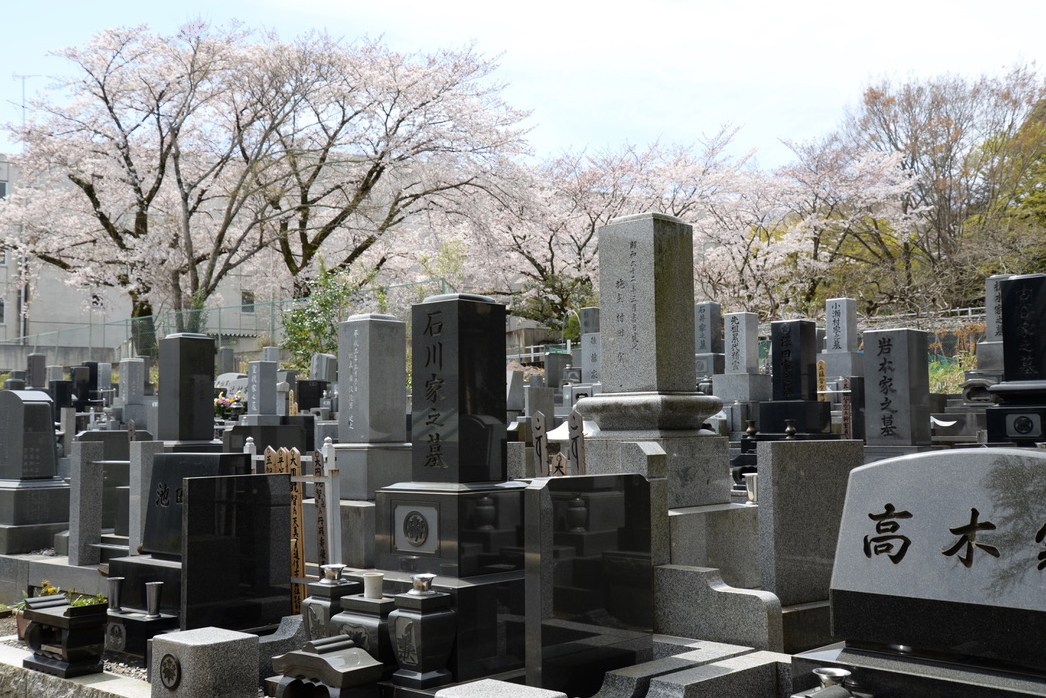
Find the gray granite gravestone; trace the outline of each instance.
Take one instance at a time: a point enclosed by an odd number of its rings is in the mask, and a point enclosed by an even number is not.
[[[600,337],[599,333],[591,333],[582,335],[581,340],[581,360],[582,382],[591,384],[600,382]]]
[[[233,347],[224,346],[218,348],[216,362],[216,373],[219,375],[226,373],[236,372],[238,368]]]
[[[244,423],[250,426],[267,426],[281,424],[277,412],[277,363],[273,361],[253,361],[248,363],[247,392],[247,410]]]
[[[862,357],[858,351],[859,341],[857,326],[856,300],[848,298],[834,298],[826,300],[825,311],[826,337],[824,350],[817,354],[817,361],[825,361],[825,372],[829,381],[841,377],[862,376],[864,368]]]
[[[888,452],[893,448],[908,448],[928,445],[930,441],[928,353],[928,335],[924,331],[908,329],[866,331],[864,335],[865,379],[865,432],[867,446],[887,449],[879,452],[883,455],[899,455],[905,451]]]
[[[992,275],[985,280],[985,321],[986,327],[984,340],[978,343],[976,349],[978,371],[989,372],[997,375],[996,380],[1001,380],[1003,368],[1003,319],[1001,284],[1005,280],[1011,275]]]
[[[694,305],[695,345],[695,366],[698,377],[707,377],[725,372],[725,358],[722,328],[722,320],[721,305],[712,301],[703,301]]]
[[[846,643],[797,656],[792,663],[798,677],[816,666],[847,668],[869,695],[944,696],[967,698],[978,696],[1046,695],[1046,660],[1040,648],[1046,643],[1046,607],[1041,596],[1046,522],[1046,454],[1035,450],[985,448],[910,455],[877,462],[851,471],[831,584],[832,634]]]
[[[598,334],[600,331],[600,307],[582,307],[579,311],[579,332],[581,336],[588,334]]]
[[[374,500],[377,489],[411,479],[411,446],[406,437],[406,324],[391,315],[375,314],[358,314],[339,324],[339,383],[338,442],[335,446],[335,461],[340,477],[342,498],[349,500]]]
[[[214,437],[214,339],[202,334],[183,333],[169,335],[159,341],[159,422],[156,429],[157,438],[164,441],[211,441]]]
[[[759,374],[759,356],[758,317],[755,313],[739,312],[724,314],[724,338],[725,358],[724,375],[713,375],[713,393],[720,398],[728,405],[735,402],[750,403],[771,399],[772,393],[771,375]]]
[[[312,355],[310,362],[310,371],[309,375],[312,380],[324,381],[332,384],[337,378],[337,367],[338,357],[333,354],[325,353],[317,353]]]
[[[280,348],[276,346],[267,346],[262,348],[261,359],[263,361],[270,361],[279,364],[280,358]]]
[[[0,553],[11,554],[51,547],[54,535],[67,527],[69,519],[70,489],[63,479],[57,476],[57,452],[51,400],[48,394],[40,391],[2,390],[0,394]]]

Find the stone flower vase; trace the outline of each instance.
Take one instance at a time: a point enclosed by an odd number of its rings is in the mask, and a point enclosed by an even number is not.
[[[394,596],[396,608],[388,615],[388,632],[399,669],[391,676],[394,684],[414,688],[428,688],[449,683],[454,679],[452,673],[445,668],[453,646],[456,633],[456,614],[451,608],[452,598],[450,594],[433,591],[431,587],[435,574],[418,574],[413,577],[412,591]]]

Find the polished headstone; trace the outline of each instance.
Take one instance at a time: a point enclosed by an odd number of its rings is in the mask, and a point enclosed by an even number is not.
[[[581,360],[582,382],[589,383],[596,383],[600,382],[601,371],[600,348],[600,333],[588,333],[581,336]]]
[[[208,441],[214,438],[214,339],[204,334],[181,333],[169,335],[159,341],[159,422],[155,430],[159,439],[166,441]]]
[[[857,323],[856,300],[848,298],[834,298],[826,301],[826,333],[825,352],[856,352],[859,345],[859,340],[857,332]]]
[[[339,441],[343,443],[398,443],[406,441],[406,324],[391,315],[373,314],[353,315],[339,325]],[[447,362],[454,361],[449,355],[445,355]]]
[[[831,586],[833,635],[856,646],[894,647],[904,645],[918,652],[934,652],[965,661],[987,660],[1029,667],[1042,674],[1046,661],[1041,649],[1046,643],[1046,608],[1042,601],[1046,532],[1046,453],[1034,450],[988,448],[950,451],[900,457],[864,466],[851,471]]]
[[[327,353],[314,353],[310,360],[310,379],[332,383],[337,379],[337,367],[338,357],[333,354]]]
[[[47,385],[46,366],[46,355],[41,353],[30,353],[27,357],[27,375],[26,379],[27,385],[30,389],[46,389]]]
[[[262,348],[261,359],[263,361],[269,361],[279,363],[280,359],[280,348],[276,346],[267,346]]]
[[[234,349],[231,347],[219,347],[217,351],[216,368],[216,373],[219,375],[237,371],[237,363],[235,359]]]
[[[580,307],[579,314],[579,335],[599,333],[600,329],[600,308],[596,306]]]
[[[564,478],[536,478],[525,492],[526,514],[526,615],[528,683],[574,695],[591,695],[599,689],[604,671],[632,665],[651,656],[654,612],[650,485],[641,475],[599,475]]]
[[[544,358],[545,366],[545,386],[554,390],[557,395],[561,394],[561,384],[564,378],[564,373],[566,368],[571,365],[571,358],[570,354],[562,353],[546,353]]]
[[[233,629],[260,628],[275,624],[290,613],[290,477],[283,474],[189,477],[184,480],[185,492],[184,514],[182,520],[182,629],[212,626]]]
[[[759,362],[758,317],[756,313],[738,312],[724,315],[724,339],[726,354],[725,374],[758,374]]]
[[[20,480],[42,478],[53,478],[56,474],[57,456],[51,397],[43,391],[13,390],[0,391],[0,479]]]
[[[277,415],[277,375],[278,363],[271,361],[253,361],[248,363],[247,396],[247,415]]]
[[[865,381],[865,431],[867,444],[871,446],[916,446],[930,443],[928,351],[928,334],[920,329],[870,330],[864,333]]]
[[[122,359],[118,364],[119,380],[119,397],[123,406],[144,404],[145,390],[145,360],[140,358]]]
[[[247,474],[250,468],[249,457],[243,453],[162,453],[154,456],[147,504],[142,548],[143,552],[175,559],[182,553],[182,520],[185,495],[183,478],[241,474]]]
[[[724,353],[721,305],[712,301],[704,301],[695,304],[694,311],[695,333],[695,352],[699,354],[712,353]]]
[[[1046,381],[1046,273],[1021,276],[1015,276],[1001,282],[1004,370],[1006,382]]]
[[[682,301],[693,297],[693,247],[691,226],[674,217],[650,213],[617,218],[599,231],[602,375],[603,393],[658,391],[692,392],[697,384],[693,356],[694,318],[692,307]]]
[[[817,351],[815,331],[817,327],[813,321],[804,320],[772,321],[771,326],[773,400],[816,400],[816,381],[815,358]]]
[[[413,398],[412,402],[413,480],[417,482],[439,482],[458,483],[503,481],[506,476],[506,395],[504,385],[505,328],[505,307],[486,297],[464,294],[450,294],[430,297],[413,307]]]

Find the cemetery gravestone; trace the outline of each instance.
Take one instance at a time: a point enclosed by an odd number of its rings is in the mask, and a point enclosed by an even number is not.
[[[881,447],[877,455],[899,455],[930,443],[929,406],[928,337],[926,332],[909,329],[867,331],[864,335],[865,355],[865,426],[866,442],[869,447]]]
[[[698,377],[707,377],[725,372],[725,359],[722,329],[722,319],[721,306],[717,303],[710,301],[696,303],[694,308],[696,373]]]
[[[857,468],[850,475],[831,586],[833,635],[846,643],[844,648],[827,648],[796,657],[792,662],[797,678],[814,666],[835,666],[849,670],[869,695],[958,696],[1046,695],[1046,661],[1040,649],[1046,641],[1046,607],[1042,602],[1041,583],[1046,501],[1041,483],[1046,481],[1046,454],[1033,450],[987,448],[954,450],[893,458]]]
[[[724,317],[724,334],[725,360],[724,375],[713,375],[713,393],[722,399],[729,408],[733,402],[751,403],[754,409],[754,403],[772,398],[772,385],[771,376],[759,374],[759,357],[758,316],[754,313],[727,313]],[[742,421],[733,425],[734,432],[743,429]]]
[[[159,342],[160,377],[159,386],[159,423],[156,430],[158,439],[165,441],[211,441],[214,437],[214,340],[203,334],[182,333],[169,335]]]

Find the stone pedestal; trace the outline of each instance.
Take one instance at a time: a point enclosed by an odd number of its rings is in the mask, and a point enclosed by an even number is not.
[[[154,695],[191,698],[202,696],[223,696],[229,698],[255,698],[259,681],[258,673],[259,639],[256,635],[210,627],[160,635],[153,639],[150,667],[150,674]]]

